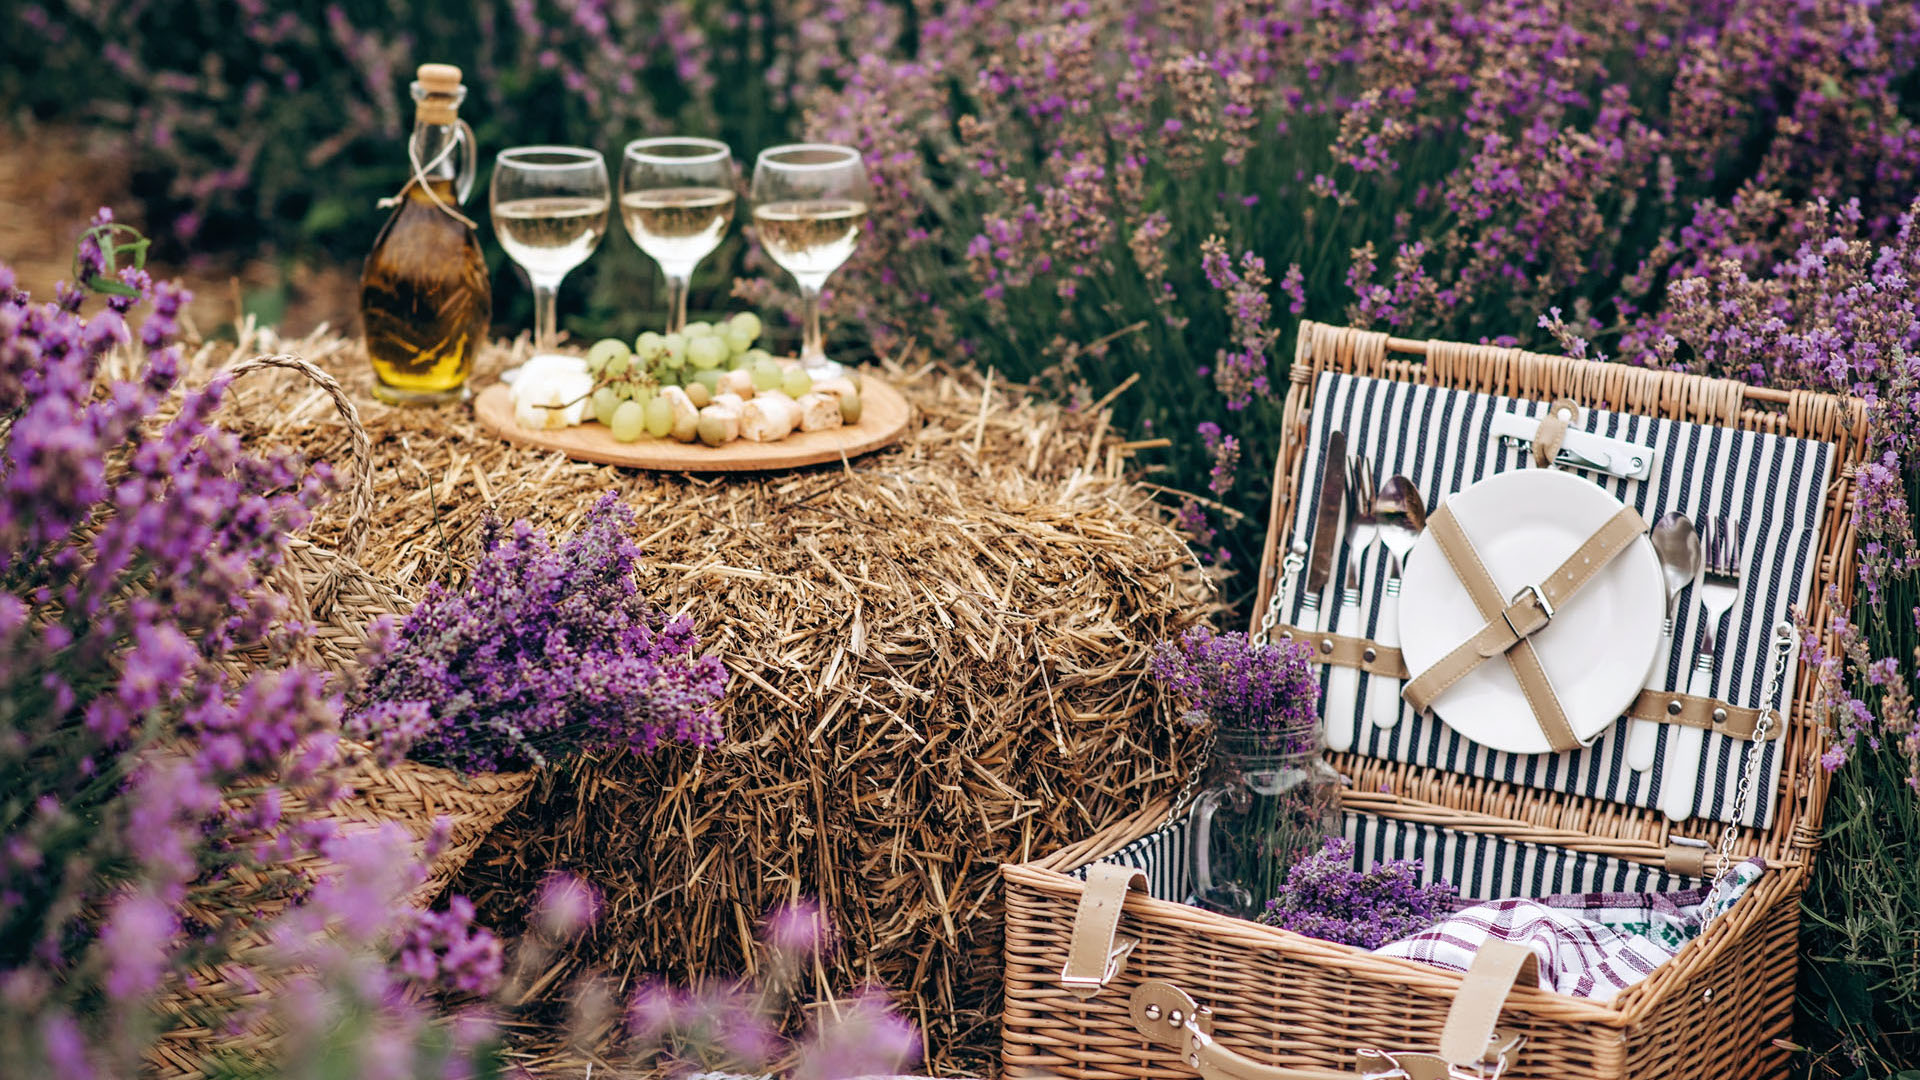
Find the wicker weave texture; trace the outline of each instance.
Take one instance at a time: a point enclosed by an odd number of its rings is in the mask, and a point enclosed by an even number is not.
[[[262,1062],[277,1033],[267,1008],[281,984],[266,944],[271,920],[286,910],[289,895],[329,872],[326,859],[312,854],[269,867],[237,866],[228,875],[217,899],[189,915],[210,926],[228,923],[235,946],[230,962],[195,969],[162,990],[153,1008],[171,1026],[147,1053],[147,1073],[162,1077],[199,1077],[215,1053],[242,1062]],[[351,668],[371,618],[402,613],[410,605],[357,560],[366,542],[373,498],[370,441],[352,399],[332,376],[301,357],[282,354],[256,357],[232,366],[226,374],[237,379],[255,371],[288,370],[301,374],[332,402],[345,423],[351,460],[343,505],[347,517],[338,549],[319,545],[302,536],[291,536],[275,583],[293,602],[292,618],[318,628],[303,644],[300,659],[333,672]],[[497,824],[527,795],[536,774],[528,772],[460,776],[452,771],[409,760],[382,767],[368,747],[343,743],[348,794],[321,808],[290,796],[282,808],[282,829],[299,822],[329,821],[342,832],[400,824],[421,852],[438,818],[445,817],[450,830],[426,877],[405,899],[415,907],[427,907],[437,898]],[[243,666],[256,658],[242,655],[233,661]]]
[[[281,970],[266,947],[270,921],[285,910],[286,881],[313,881],[331,869],[325,859],[311,855],[275,867],[273,878],[241,868],[231,875],[230,896],[248,907],[234,938],[241,942],[230,964],[199,967],[161,993],[153,1007],[174,1026],[155,1043],[148,1056],[148,1073],[158,1077],[199,1078],[214,1054],[255,1062],[270,1061],[269,1050],[279,1031],[267,1009],[281,986]],[[396,824],[407,830],[417,849],[423,847],[438,818],[447,817],[451,832],[425,880],[408,894],[407,902],[417,907],[430,906],[495,826],[527,795],[537,774],[524,772],[466,776],[408,760],[383,768],[361,751],[349,777],[353,793],[317,810],[290,798],[285,809],[287,821],[331,821],[342,833]],[[205,922],[222,917],[207,911]]]
[[[1066,871],[1118,850],[1162,825],[1169,808],[1158,804],[1036,864],[1006,867],[1008,923],[1003,1061],[1010,1075],[1050,1074],[1085,1080],[1184,1080],[1195,1074],[1172,1054],[1137,1037],[1127,1016],[1127,997],[1143,978],[1168,979],[1214,1011],[1219,1041],[1254,1060],[1280,1065],[1351,1069],[1356,1049],[1433,1049],[1460,978],[1434,969],[1138,895],[1126,898],[1119,932],[1139,940],[1115,981],[1088,1001],[1068,993],[1059,982],[1083,885]],[[1606,1005],[1526,988],[1510,996],[1500,1024],[1528,1038],[1507,1076],[1529,1080],[1713,1080],[1783,1076],[1788,1053],[1774,1042],[1791,1024],[1800,897],[1821,824],[1826,779],[1816,763],[1826,741],[1814,707],[1815,679],[1801,677],[1787,713],[1781,811],[1770,828],[1736,830],[1734,853],[1764,855],[1772,868],[1732,910],[1647,979]],[[1336,371],[1546,400],[1564,397],[1608,408],[1833,442],[1838,458],[1819,543],[1811,622],[1830,626],[1829,586],[1847,604],[1855,569],[1850,504],[1866,420],[1860,403],[1815,394],[1757,389],[1726,381],[1479,346],[1391,339],[1386,335],[1305,322],[1292,372],[1257,610],[1264,610],[1278,567],[1277,537],[1300,487],[1313,388],[1321,371]],[[1719,842],[1722,825],[1695,820],[1673,828],[1662,813],[1342,753],[1332,760],[1352,781],[1346,808],[1394,820],[1426,822],[1659,865],[1673,836]]]

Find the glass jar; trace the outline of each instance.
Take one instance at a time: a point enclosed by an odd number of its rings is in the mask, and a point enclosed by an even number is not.
[[[1242,729],[1223,731],[1214,746],[1189,819],[1189,858],[1195,903],[1208,909],[1243,918],[1256,918],[1279,890],[1295,862],[1319,850],[1325,838],[1340,832],[1339,774],[1324,760],[1318,734],[1270,733]]]

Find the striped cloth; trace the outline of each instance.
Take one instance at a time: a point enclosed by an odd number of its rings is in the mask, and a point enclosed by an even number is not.
[[[1699,886],[1701,880],[1667,872],[1664,868],[1599,854],[1511,840],[1493,835],[1456,831],[1425,823],[1401,822],[1358,813],[1347,813],[1343,833],[1354,845],[1357,871],[1384,860],[1420,859],[1424,868],[1422,883],[1438,879],[1453,884],[1465,901],[1480,901],[1561,893],[1662,893]],[[1188,823],[1183,818],[1126,846],[1103,860],[1145,870],[1151,897],[1185,903],[1191,895]],[[1085,866],[1070,872],[1084,880]]]
[[[1491,901],[1464,908],[1430,929],[1374,950],[1379,955],[1409,959],[1457,972],[1467,972],[1480,946],[1491,936],[1529,946],[1539,959],[1539,988],[1605,1002],[1640,981],[1701,932],[1708,918],[1728,910],[1764,871],[1764,862],[1754,858],[1735,867],[1731,881],[1708,912],[1706,886],[1673,893],[1592,893]]]
[[[1770,631],[1810,589],[1831,464],[1831,446],[1820,442],[1594,409],[1583,419],[1585,430],[1656,448],[1654,475],[1646,482],[1589,475],[1651,522],[1671,510],[1702,520],[1715,515],[1738,518],[1746,535],[1745,586],[1731,618],[1731,638],[1718,663],[1714,696],[1750,708],[1760,707]],[[1547,403],[1326,372],[1317,383],[1308,445],[1319,448],[1305,463],[1294,519],[1279,546],[1310,538],[1329,432],[1344,431],[1349,453],[1367,456],[1379,481],[1400,473],[1414,482],[1431,512],[1444,496],[1495,473],[1526,467],[1525,447],[1501,447],[1490,426],[1500,413],[1545,414]],[[1625,720],[1588,747],[1560,754],[1517,755],[1494,752],[1459,736],[1436,718],[1407,711],[1392,729],[1363,724],[1360,715],[1327,718],[1328,725],[1350,725],[1356,753],[1643,807],[1655,807],[1672,752],[1674,728],[1662,725],[1656,767],[1647,775],[1624,764]],[[1709,733],[1702,753],[1693,815],[1723,821],[1732,818],[1735,785],[1749,751],[1746,741]],[[1681,594],[1680,615],[1662,686],[1684,688],[1703,627],[1690,588]],[[1771,823],[1781,764],[1776,741],[1761,749],[1761,784],[1741,823],[1763,827]],[[1327,627],[1345,633],[1372,634],[1385,573],[1384,558],[1374,557],[1361,569],[1363,627]],[[1341,551],[1321,610],[1332,613],[1348,557]],[[1298,621],[1302,597],[1297,595],[1287,618]],[[1781,702],[1792,698],[1792,665]],[[1368,700],[1364,673],[1359,702]]]

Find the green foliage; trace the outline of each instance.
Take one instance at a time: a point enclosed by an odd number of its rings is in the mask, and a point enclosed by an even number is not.
[[[784,138],[792,122],[792,99],[767,77],[771,55],[797,55],[794,24],[774,19],[778,0],[719,5],[690,0],[598,4],[553,0],[477,5],[434,0],[292,0],[169,0],[163,3],[54,2],[21,6],[0,43],[0,115],[82,122],[125,133],[132,151],[133,181],[160,249],[170,257],[228,251],[359,263],[387,215],[373,204],[398,189],[406,177],[405,137],[414,117],[407,87],[417,63],[437,60],[462,66],[470,95],[460,110],[479,136],[482,166],[468,210],[483,220],[493,155],[510,145],[566,143],[599,148],[614,169],[626,140],[681,130],[721,137],[745,155]],[[617,234],[598,257],[571,276],[560,297],[576,333],[635,332],[665,305],[651,262]],[[481,232],[496,279],[495,313],[504,329],[529,325],[530,291],[483,224]],[[695,308],[721,308],[741,252],[737,241],[708,259],[695,285]]]
[[[1812,1080],[1920,1080],[1920,988],[1920,803],[1907,759],[1893,745],[1857,749],[1850,762],[1834,773],[1826,810],[1826,827],[1803,905],[1802,960],[1796,1038],[1811,1049],[1801,1063],[1802,1075]],[[1920,641],[1913,617],[1920,593],[1912,576],[1889,583],[1884,604],[1861,618],[1875,656],[1915,657]],[[1859,679],[1851,692],[1878,706],[1880,691]],[[1909,499],[1920,498],[1920,486],[1909,484]]]

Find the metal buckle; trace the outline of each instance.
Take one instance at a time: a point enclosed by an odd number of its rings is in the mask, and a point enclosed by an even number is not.
[[[1091,996],[1112,981],[1119,973],[1125,961],[1130,955],[1137,943],[1137,939],[1116,935],[1114,945],[1107,958],[1104,971],[1100,976],[1079,976],[1067,974],[1067,965],[1063,965],[1059,978],[1060,983],[1078,996],[1085,997]]]
[[[1524,596],[1530,593],[1535,605],[1543,614],[1547,623],[1551,623],[1556,610],[1537,585],[1528,584],[1516,592],[1510,599],[1510,606],[1519,603]],[[1503,610],[1503,618],[1516,638],[1525,638],[1544,626],[1528,632],[1523,632],[1513,624],[1510,616]]]
[[[1402,1051],[1389,1052],[1364,1048],[1356,1054],[1362,1080],[1424,1080],[1443,1077],[1452,1080],[1498,1080],[1505,1075],[1514,1057],[1525,1042],[1525,1037],[1496,1030],[1490,1038],[1486,1052],[1479,1062],[1461,1066],[1449,1065],[1433,1054]]]

